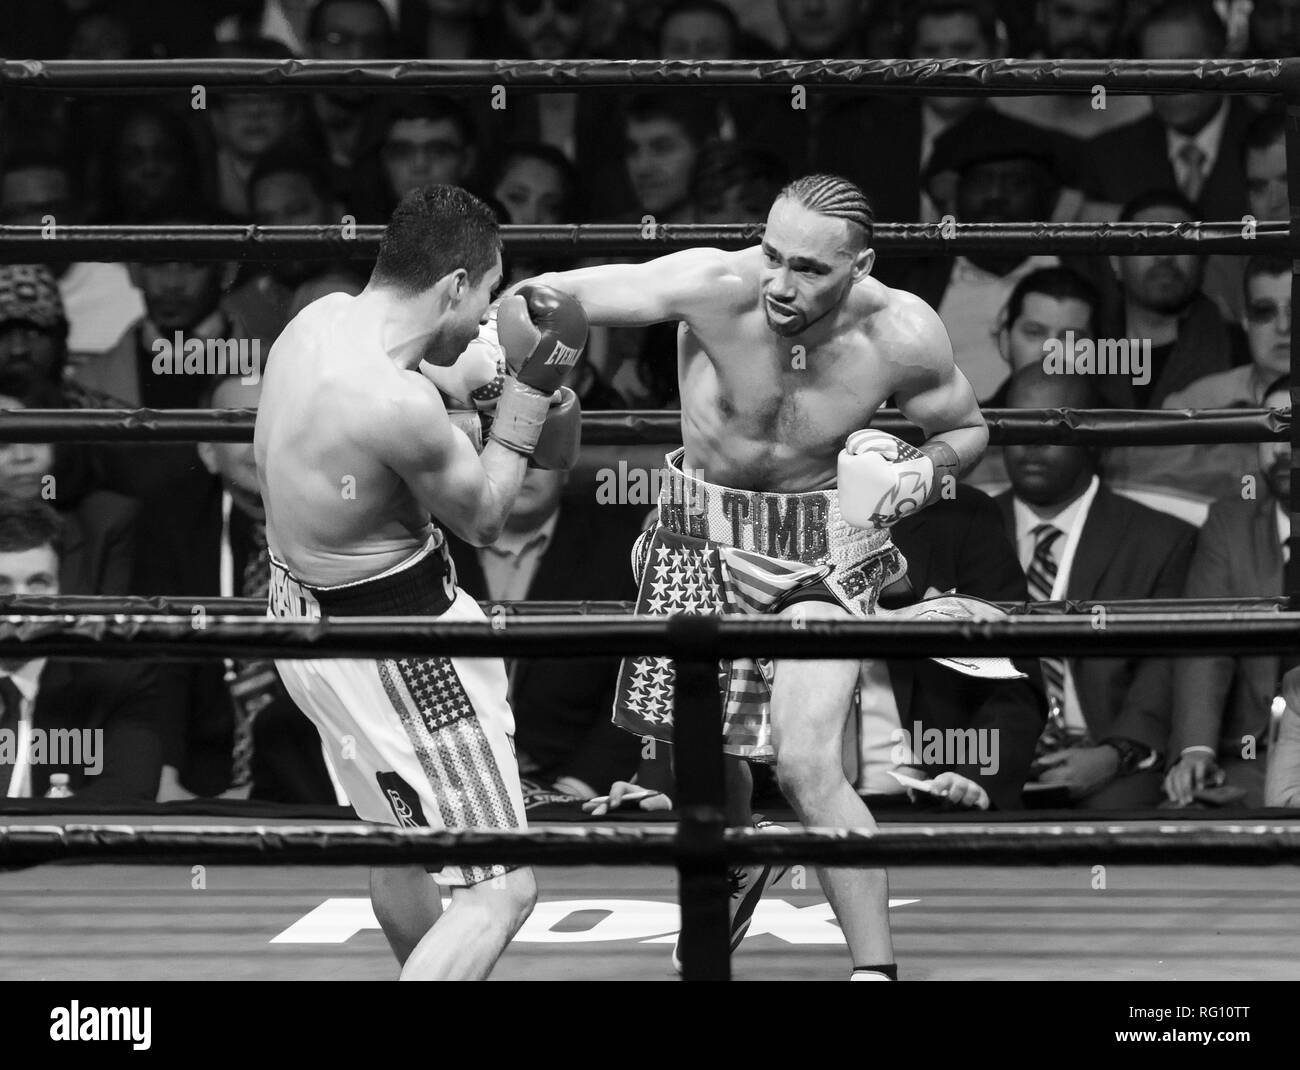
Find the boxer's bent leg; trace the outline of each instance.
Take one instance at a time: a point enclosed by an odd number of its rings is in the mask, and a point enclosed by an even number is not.
[[[876,829],[871,813],[845,777],[842,758],[843,733],[859,678],[861,662],[837,660],[820,661],[778,660],[775,664],[771,703],[772,724],[778,783],[805,826]],[[891,964],[894,960],[888,917],[888,889],[885,871],[818,866],[818,877],[843,931],[855,966]],[[848,611],[831,603],[806,601],[785,610],[783,616],[799,614],[804,618],[850,618]]]
[[[471,886],[453,888],[451,904],[415,948],[403,966],[400,980],[481,980],[486,978],[507,945],[531,912],[536,901],[537,889],[531,868],[520,868]]]
[[[371,867],[370,894],[375,914],[399,964],[404,966],[419,943],[439,919],[443,911],[440,889],[433,877],[423,866]]]

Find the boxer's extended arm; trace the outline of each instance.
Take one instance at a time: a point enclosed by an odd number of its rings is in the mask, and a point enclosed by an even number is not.
[[[674,320],[689,320],[697,309],[717,304],[717,286],[732,272],[725,252],[702,248],[679,251],[641,264],[609,264],[541,275],[526,282],[548,286],[570,294],[580,302],[592,326],[636,327]]]
[[[418,390],[395,401],[391,420],[384,421],[378,455],[405,483],[421,506],[469,545],[484,546],[496,541],[514,504],[527,467],[527,456],[491,440],[479,455],[466,433],[452,425],[435,390]]]
[[[918,299],[913,299],[911,308],[907,310],[909,346],[899,363],[911,370],[907,380],[896,387],[894,394],[901,413],[925,432],[926,440],[920,449],[934,461],[936,472],[934,495],[940,494],[947,475],[954,479],[973,468],[983,455],[988,443],[988,429],[969,381],[955,365],[950,339],[937,314]]]

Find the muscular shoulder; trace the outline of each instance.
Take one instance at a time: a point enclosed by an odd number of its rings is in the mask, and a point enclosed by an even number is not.
[[[753,304],[762,250],[758,246],[738,251],[727,251],[711,248],[688,249],[672,255],[672,269],[676,287],[688,303],[705,310],[730,309],[742,303]]]
[[[855,295],[869,321],[873,340],[879,345],[885,347],[895,362],[920,372],[941,372],[953,366],[953,354],[948,334],[936,311],[921,298],[905,290],[891,288],[869,278],[867,284],[855,288]]]
[[[450,432],[451,426],[444,404],[436,388],[417,372],[396,371],[394,376],[372,386],[358,412],[360,418],[353,423],[357,434],[375,455],[388,462],[425,452],[441,440],[443,431]]]

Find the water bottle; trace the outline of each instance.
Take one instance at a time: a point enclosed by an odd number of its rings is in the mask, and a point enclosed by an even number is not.
[[[55,773],[50,776],[49,788],[45,797],[53,799],[70,798],[73,794],[69,787],[69,776],[65,773]]]

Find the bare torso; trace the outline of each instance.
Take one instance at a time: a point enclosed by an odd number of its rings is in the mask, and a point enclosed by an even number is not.
[[[768,328],[758,287],[762,254],[758,247],[725,255],[728,267],[714,280],[715,289],[678,328],[678,354],[685,464],[709,482],[740,489],[792,492],[830,487],[835,484],[838,454],[850,432],[866,427],[886,398],[908,383],[915,366],[908,358],[916,334],[908,328],[920,302],[913,295],[889,289],[868,276],[852,288],[844,306],[800,336],[781,337]]]
[[[353,297],[336,293],[311,304],[285,329],[268,358],[256,424],[254,451],[266,517],[269,547],[301,581],[326,586],[374,576],[401,562],[426,541],[432,524],[402,480],[375,457],[374,437],[384,432],[386,407],[404,391],[433,389],[417,373],[400,370],[379,346],[380,329],[370,316],[361,316]]]

